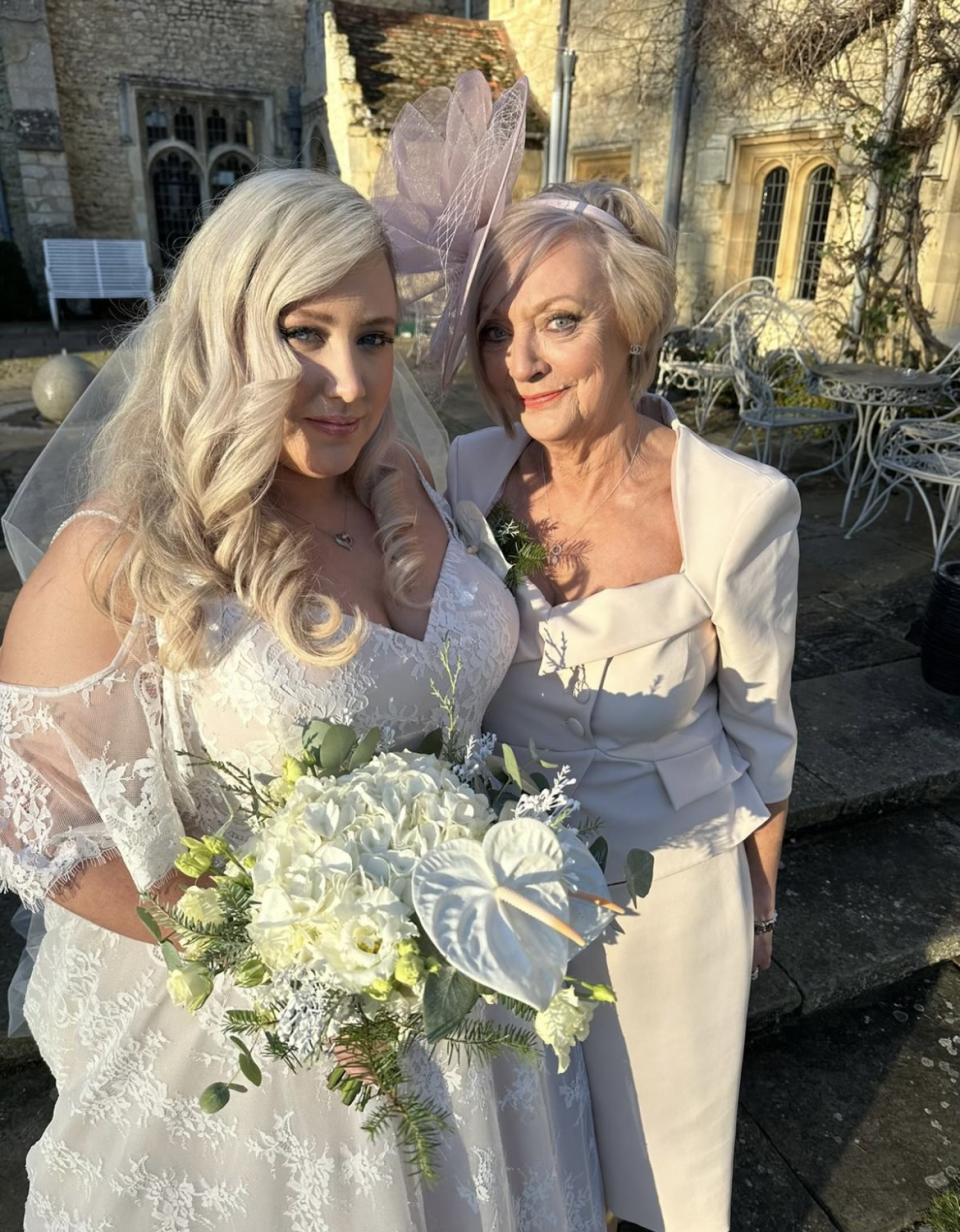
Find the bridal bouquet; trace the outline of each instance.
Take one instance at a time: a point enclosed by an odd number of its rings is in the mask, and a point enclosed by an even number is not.
[[[172,908],[148,899],[139,912],[161,946],[169,969],[168,989],[175,1002],[196,1013],[221,979],[244,991],[247,1006],[226,1010],[223,1032],[237,1050],[237,1074],[208,1086],[199,1099],[204,1111],[216,1113],[245,1082],[259,1087],[263,1059],[277,1059],[293,1067],[329,1065],[328,1086],[369,1113],[364,1127],[373,1134],[392,1121],[410,1166],[429,1179],[445,1115],[406,1083],[403,1059],[410,1048],[444,1046],[477,1062],[507,1051],[533,1059],[538,1038],[554,1049],[564,1070],[572,1044],[586,1037],[596,1002],[614,1000],[608,987],[579,982],[566,974],[570,958],[601,933],[619,907],[608,901],[602,869],[572,823],[571,781],[562,767],[551,786],[541,774],[527,778],[509,747],[494,759],[492,738],[473,739],[457,751],[454,732],[436,733],[418,751],[381,751],[378,730],[359,736],[349,727],[318,720],[306,726],[301,746],[273,780],[263,781],[228,764],[214,763],[242,805],[250,838],[237,847],[221,833],[185,839],[179,870],[206,883],[189,888]],[[649,889],[652,858],[640,852],[630,866],[635,897]],[[481,1000],[508,1008],[499,1020],[473,1012]]]

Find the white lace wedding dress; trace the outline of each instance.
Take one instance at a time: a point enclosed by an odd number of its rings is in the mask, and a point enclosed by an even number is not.
[[[407,1174],[389,1132],[372,1141],[361,1127],[363,1116],[326,1091],[322,1074],[268,1067],[262,1088],[235,1097],[215,1116],[200,1112],[195,1098],[207,1083],[235,1072],[233,1050],[219,1039],[223,1002],[216,993],[196,1018],[167,1001],[163,961],[155,948],[108,932],[47,901],[46,931],[26,998],[26,1016],[60,1094],[49,1127],[30,1153],[26,1232],[593,1232],[602,1232],[604,1220],[589,1095],[579,1049],[562,1077],[548,1060],[538,1068],[506,1058],[488,1067],[466,1068],[424,1055],[417,1066],[420,1087],[451,1113],[436,1186],[425,1188]],[[84,861],[119,852],[141,888],[161,882],[178,851],[180,835],[214,829],[222,820],[222,803],[206,772],[189,771],[179,749],[230,760],[258,772],[275,771],[282,752],[297,745],[301,724],[315,716],[387,730],[392,743],[409,745],[440,724],[431,688],[444,638],[463,665],[458,696],[461,731],[473,732],[512,658],[518,625],[511,595],[452,535],[422,642],[376,625],[352,662],[336,670],[314,670],[292,657],[267,630],[229,602],[210,615],[209,632],[223,654],[210,673],[175,678],[161,671],[151,651],[151,630],[136,627],[110,668],[66,688],[0,688],[0,880],[36,907]]]

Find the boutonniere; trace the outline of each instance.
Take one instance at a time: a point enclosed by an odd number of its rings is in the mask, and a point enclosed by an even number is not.
[[[469,500],[457,503],[455,518],[468,552],[479,557],[514,592],[520,581],[543,570],[548,562],[547,550],[534,538],[526,524],[515,517],[505,504],[498,502],[486,518],[478,506]]]

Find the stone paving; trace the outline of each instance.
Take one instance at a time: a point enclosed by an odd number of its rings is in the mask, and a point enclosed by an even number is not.
[[[896,1232],[916,1224],[934,1194],[960,1177],[960,971],[951,960],[960,954],[960,701],[927,688],[919,674],[920,623],[930,584],[930,544],[925,520],[903,521],[904,504],[895,501],[880,522],[848,541],[837,525],[843,490],[830,477],[803,484],[802,554],[795,699],[801,734],[798,771],[785,856],[775,966],[754,987],[739,1132],[732,1232]],[[25,1040],[0,1044],[0,1229],[18,1227],[26,1183],[21,1159],[50,1116],[53,1083]],[[9,434],[38,426],[12,390],[0,391],[0,480],[18,481],[35,454],[36,442]],[[460,381],[442,409],[454,435],[485,423],[476,391]],[[18,945],[6,923],[13,902],[0,903],[0,983],[8,979]],[[0,628],[17,581],[5,553],[0,552]],[[730,429],[721,417],[713,435],[723,443]]]

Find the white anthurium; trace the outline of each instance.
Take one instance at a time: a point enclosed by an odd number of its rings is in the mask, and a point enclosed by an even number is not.
[[[500,548],[490,527],[479,506],[470,501],[459,501],[454,510],[455,520],[462,539],[469,553],[477,556],[502,580],[507,576],[510,567]]]
[[[564,877],[570,893],[570,924],[589,943],[596,939],[610,923],[613,914],[622,914],[624,909],[609,899],[609,890],[602,870],[576,831],[568,826],[553,831],[564,852]],[[580,947],[571,942],[569,947],[570,957],[579,951]]]
[[[423,927],[446,961],[478,983],[544,1011],[562,985],[570,954],[570,942],[579,950],[587,941],[570,925],[571,903],[565,871],[566,851],[550,828],[538,820],[520,819],[494,824],[481,842],[454,839],[426,854],[414,869],[412,881],[413,903]]]

